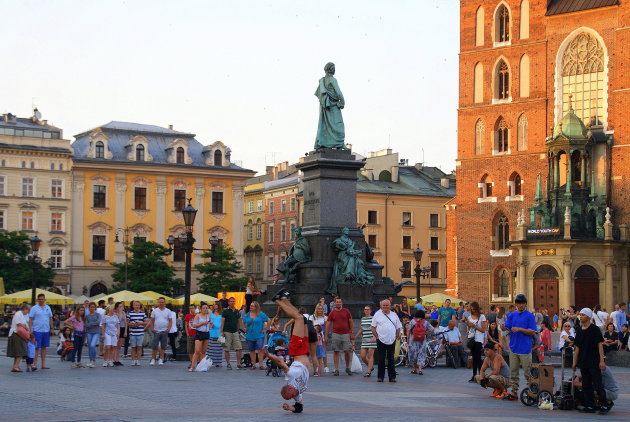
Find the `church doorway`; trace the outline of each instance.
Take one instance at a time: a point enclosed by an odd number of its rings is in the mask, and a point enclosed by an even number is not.
[[[557,314],[559,305],[558,298],[558,273],[551,265],[541,265],[534,273],[534,279],[533,283],[534,289],[534,299],[533,303],[535,308],[544,309],[548,310],[549,315]]]
[[[599,303],[599,277],[597,272],[591,265],[582,265],[577,270],[575,274],[575,305],[578,310],[587,307],[592,308]]]
[[[102,293],[105,294],[107,293],[107,287],[102,283],[98,282],[91,286],[91,287],[89,291],[89,296],[92,297]]]

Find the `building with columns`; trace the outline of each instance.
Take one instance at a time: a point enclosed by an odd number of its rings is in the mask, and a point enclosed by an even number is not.
[[[63,131],[43,120],[40,112],[36,108],[31,118],[20,118],[8,113],[1,116],[0,123],[0,231],[21,231],[30,237],[37,236],[42,240],[40,247],[39,254],[44,264],[49,261],[56,274],[52,290],[62,294],[69,293],[69,262],[72,213],[71,204],[71,152],[70,141],[63,139]]]
[[[253,176],[254,172],[231,163],[231,150],[219,140],[205,147],[192,134],[156,126],[122,122],[112,122],[75,135],[72,178],[73,200],[71,271],[73,293],[92,295],[109,290],[112,284],[111,273],[115,270],[109,262],[125,262],[125,250],[122,242],[114,242],[117,233],[122,241],[125,228],[131,241],[153,241],[166,245],[166,238],[172,234],[177,239],[185,230],[181,211],[191,198],[191,203],[198,211],[193,230],[196,248],[210,248],[209,237],[214,236],[235,249],[237,259],[243,261],[243,188],[245,180]],[[167,260],[176,268],[176,277],[184,278],[184,254],[176,249]],[[193,256],[193,266],[201,262],[202,251],[196,251]],[[193,270],[193,285],[197,274]]]
[[[630,57],[630,3],[618,0],[585,1],[577,0],[466,0],[461,2],[460,23],[457,194],[447,205],[447,244],[448,292],[464,299],[505,306],[513,302],[516,293],[529,293],[532,306],[547,308],[552,313],[562,307],[600,304],[611,311],[615,302],[628,301],[628,244],[627,225],[630,221],[630,166],[630,73],[626,71]]]

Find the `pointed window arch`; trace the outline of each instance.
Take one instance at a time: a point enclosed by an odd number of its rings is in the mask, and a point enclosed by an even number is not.
[[[510,41],[510,12],[505,4],[501,4],[496,10],[495,19],[495,42],[500,43],[506,42]]]
[[[505,215],[501,215],[498,219],[495,228],[495,250],[504,250],[508,249],[509,239],[509,220]]]
[[[475,36],[475,46],[484,46],[484,10],[482,6],[477,9],[476,13]]]
[[[494,292],[496,296],[503,298],[509,297],[509,286],[510,276],[508,271],[504,268],[500,268],[495,273],[495,277]]]
[[[528,121],[526,116],[523,114],[518,118],[517,129],[517,151],[523,151],[527,150],[528,146]]]
[[[511,197],[516,197],[514,196],[522,195],[522,180],[520,174],[517,172],[513,172],[508,181],[509,191]]]
[[[485,174],[481,179],[479,184],[478,185],[478,186],[480,190],[479,194],[480,198],[485,198],[492,197],[493,195],[493,190],[494,182],[493,182],[491,177],[487,174]]]
[[[474,68],[474,87],[473,85],[474,93],[474,103],[483,103],[483,66],[479,61]]]
[[[566,114],[571,104],[576,115],[582,119],[585,123],[600,124],[604,121],[606,87],[605,80],[605,55],[603,46],[593,34],[585,31],[576,35],[568,44],[562,55],[561,80],[562,115]]]
[[[522,0],[520,7],[520,22],[519,35],[521,40],[529,38],[529,0]]]
[[[520,70],[519,79],[519,94],[521,98],[526,98],[530,96],[530,60],[529,55],[525,54],[520,58],[519,72]]]
[[[509,99],[510,95],[510,73],[509,68],[505,60],[501,59],[496,65],[495,76],[495,98],[501,100],[505,100]]]
[[[475,154],[480,155],[484,154],[485,150],[484,135],[485,137],[485,125],[482,119],[478,119],[475,125]]]
[[[507,123],[501,116],[495,125],[495,137],[494,154],[501,154],[509,152],[509,131]]]

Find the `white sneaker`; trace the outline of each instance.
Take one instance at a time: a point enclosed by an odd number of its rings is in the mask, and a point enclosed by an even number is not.
[[[162,359],[159,359],[158,364],[159,365],[163,365],[164,363]]]
[[[112,367],[114,367],[115,366],[113,362],[114,361],[109,361],[109,365],[107,366]]]
[[[329,373],[330,371],[328,367],[325,367],[324,370],[325,373]]]
[[[79,364],[77,363],[72,363],[71,366],[71,368],[79,368]]]
[[[149,365],[153,366],[153,364],[154,366],[156,362],[155,359],[151,359]]]
[[[109,365],[108,361],[104,361],[103,365],[101,366],[105,367],[108,367]]]
[[[140,366],[140,361],[138,360],[135,361],[135,366]]]
[[[86,366],[89,368],[94,368],[95,364],[94,365],[94,361],[90,361]]]

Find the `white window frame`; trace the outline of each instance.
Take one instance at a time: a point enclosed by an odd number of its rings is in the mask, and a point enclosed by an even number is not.
[[[6,194],[6,176],[2,175],[0,175],[0,196],[5,196]]]
[[[254,211],[254,201],[252,200],[251,199],[248,203],[248,213],[253,213]]]
[[[281,223],[280,228],[280,241],[285,241],[287,240],[286,231],[286,223]]]
[[[247,240],[250,241],[253,239],[253,228],[252,224],[248,224],[247,229]]]
[[[37,226],[36,225],[36,211],[31,209],[25,209],[20,211],[19,220],[19,224],[20,230],[22,230],[35,231]],[[24,214],[25,212],[29,212],[32,213],[32,217],[31,222],[32,220],[32,226],[29,230],[29,228],[24,228],[23,222]]]
[[[35,195],[36,190],[35,188],[36,184],[35,179],[34,177],[23,177],[22,180],[22,197],[34,197]],[[28,189],[27,187],[26,180],[31,180],[30,189],[30,195],[25,195],[25,187],[28,194]]]
[[[50,227],[50,231],[63,232],[64,224],[64,214],[63,212],[53,211],[51,214]],[[54,222],[53,215],[55,214],[59,214],[60,216],[59,220],[60,222],[60,229],[54,229],[53,220]]]
[[[259,199],[257,202],[256,208],[257,212],[262,212],[263,210],[263,201]]]
[[[53,263],[52,268],[55,269],[62,269],[63,267],[63,249],[59,248],[55,248],[55,249],[51,248],[50,250],[50,254],[51,262]],[[59,254],[54,254],[55,250],[59,252]]]
[[[51,179],[51,197],[54,198],[63,198],[64,184],[62,179]],[[59,191],[57,196],[56,197],[54,193],[56,189],[60,190]],[[58,182],[58,186],[55,186],[55,182]]]
[[[0,209],[0,230],[6,230],[6,223],[7,213],[5,209]]]

